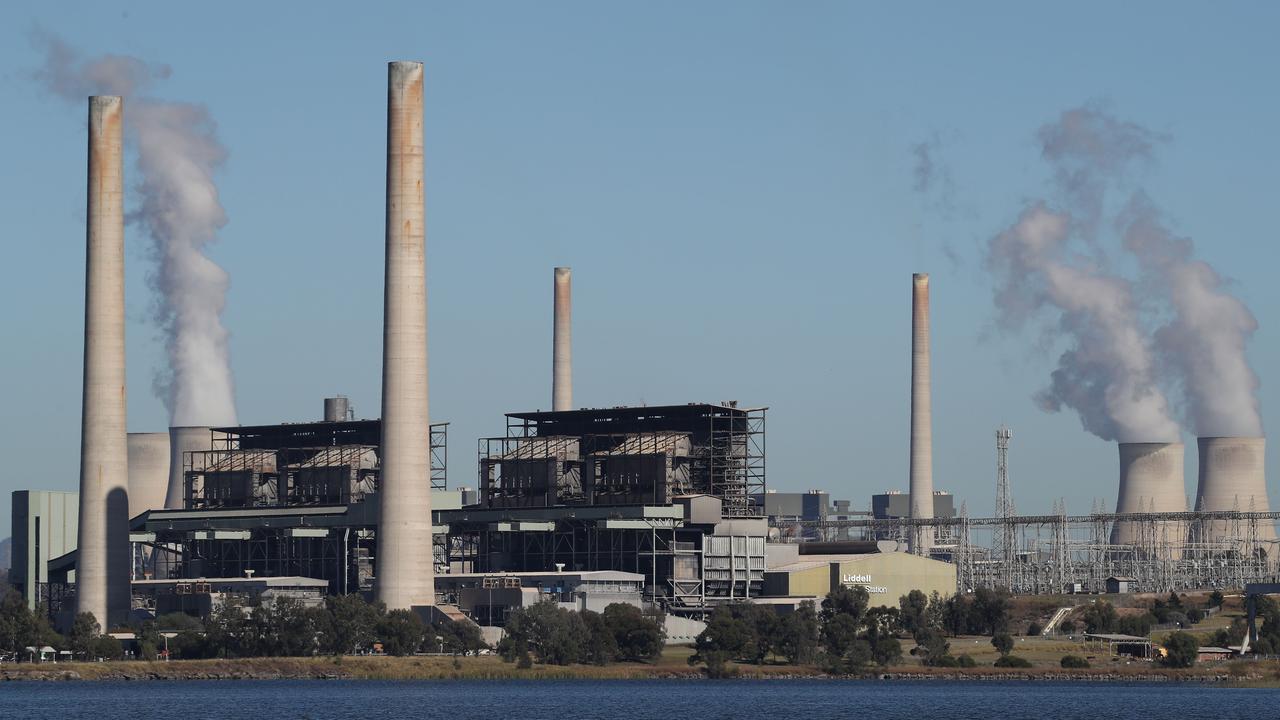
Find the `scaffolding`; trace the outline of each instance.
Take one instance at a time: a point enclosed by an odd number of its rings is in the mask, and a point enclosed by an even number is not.
[[[634,447],[640,456],[666,455],[668,459],[683,457],[683,452],[671,452],[672,437],[683,435],[688,439],[688,479],[674,478],[679,490],[716,496],[723,501],[723,514],[729,517],[751,517],[763,514],[753,498],[763,496],[766,490],[766,408],[738,408],[736,401],[718,404],[698,404],[644,407],[624,407],[553,412],[512,413],[507,415],[507,438],[521,438],[558,436],[579,438],[582,457],[609,459],[620,445]],[[481,457],[493,457],[493,452],[482,446]],[[671,471],[678,476],[683,472],[674,466]],[[646,449],[639,447],[647,443],[652,448]]]

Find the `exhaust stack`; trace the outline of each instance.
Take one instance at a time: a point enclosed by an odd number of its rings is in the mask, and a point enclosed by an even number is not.
[[[1119,487],[1116,513],[1185,512],[1184,469],[1185,446],[1180,442],[1168,443],[1153,442],[1149,443],[1119,443]],[[1143,539],[1138,525],[1132,522],[1120,521],[1113,526],[1110,540],[1112,544],[1132,545],[1141,543]],[[1157,527],[1156,545],[1178,544],[1185,540],[1180,523],[1168,522]]]
[[[552,411],[573,410],[573,271],[569,268],[556,268],[556,296],[552,332]]]
[[[913,274],[912,312],[910,448],[909,494],[911,518],[933,518],[933,496],[930,369],[929,292],[929,276],[925,273]],[[912,550],[918,554],[927,554],[933,540],[932,531],[926,528],[916,528],[913,533]]]
[[[565,411],[573,409],[572,370],[572,351],[571,330],[572,310],[571,269],[567,267],[556,267],[554,271],[553,349],[553,411]]]
[[[1219,511],[1269,512],[1269,505],[1265,475],[1265,437],[1202,437],[1198,440],[1199,470],[1196,510]],[[1245,539],[1238,536],[1230,520],[1216,520],[1204,524],[1200,539],[1204,542],[1226,542]],[[1273,521],[1258,521],[1257,541],[1275,540],[1276,536]]]
[[[387,163],[381,461],[375,591],[376,599],[391,609],[407,609],[434,605],[434,591],[430,493],[428,379],[423,170],[423,65],[417,62],[391,62],[388,73]]]
[[[88,103],[88,155],[87,232],[81,458],[79,487],[76,613],[91,612],[103,630],[126,619],[130,604],[128,513],[127,407],[125,365],[123,185],[122,156],[123,99],[115,96],[92,96]]]

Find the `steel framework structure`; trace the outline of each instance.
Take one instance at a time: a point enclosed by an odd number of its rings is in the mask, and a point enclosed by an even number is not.
[[[1246,583],[1274,581],[1280,568],[1280,542],[1260,540],[1259,527],[1280,522],[1280,512],[1202,511],[1191,512],[1066,515],[1065,504],[1057,503],[1053,514],[980,518],[888,519],[864,519],[788,522],[786,526],[811,528],[819,539],[888,537],[905,540],[916,527],[923,526],[937,532],[949,529],[956,539],[953,544],[934,546],[932,557],[956,563],[958,591],[967,592],[982,587],[1008,589],[1016,593],[1053,594],[1075,590],[1101,591],[1108,577],[1131,577],[1142,592],[1168,592],[1174,590],[1243,587]],[[1109,543],[1111,527],[1116,522],[1133,523],[1139,540],[1132,544],[1118,545]],[[1205,537],[1204,529],[1214,523],[1229,528],[1230,541],[1196,542],[1188,538]],[[1007,541],[1007,556],[999,552]]]

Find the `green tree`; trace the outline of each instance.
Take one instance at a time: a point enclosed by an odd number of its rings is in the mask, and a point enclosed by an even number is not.
[[[253,652],[253,644],[250,633],[250,622],[240,606],[225,599],[213,608],[205,624],[205,634],[206,652],[213,657],[237,658]]]
[[[716,608],[703,631],[695,640],[695,652],[687,661],[692,665],[700,663],[705,664],[709,676],[715,678],[724,677],[729,674],[727,666],[728,662],[741,656],[751,643],[753,630],[744,620],[735,615],[731,606],[726,605]]]
[[[72,627],[67,639],[70,649],[75,657],[90,659],[94,648],[94,643],[101,634],[100,626],[92,613],[82,612],[75,615]]]
[[[1010,654],[1014,647],[1014,641],[1011,635],[1007,633],[998,633],[992,636],[991,644],[1001,656],[1006,656]]]
[[[506,634],[499,644],[499,651],[503,658],[509,661],[517,659],[526,652],[532,652],[540,663],[566,665],[581,661],[586,652],[587,628],[578,614],[558,607],[554,602],[547,601],[513,611],[507,618]]]
[[[845,615],[851,618],[855,624],[861,625],[867,611],[869,603],[869,596],[867,590],[860,586],[850,587],[841,585],[835,588],[822,601],[820,617],[824,624],[837,615]]]
[[[321,652],[332,655],[350,654],[369,647],[375,641],[375,633],[380,616],[386,612],[381,604],[367,602],[358,594],[328,596],[325,600],[324,612],[317,616]]]
[[[1117,614],[1110,602],[1099,600],[1085,609],[1082,619],[1086,628],[1086,632],[1093,633],[1105,633],[1114,631],[1117,621]]]
[[[584,652],[584,661],[597,665],[605,665],[617,660],[619,653],[619,648],[613,631],[610,627],[604,615],[588,610],[580,611],[580,616],[587,632],[587,636]]]
[[[406,609],[395,609],[379,617],[375,631],[377,637],[381,642],[386,653],[395,656],[409,655],[417,651],[423,644],[426,634],[426,625],[417,613]]]
[[[1198,656],[1199,645],[1195,636],[1190,633],[1182,631],[1177,631],[1169,635],[1166,639],[1164,645],[1166,653],[1161,661],[1164,666],[1176,668],[1188,668],[1195,664]]]
[[[977,632],[992,635],[1007,631],[1011,606],[1010,596],[1007,591],[984,588],[979,588],[974,594],[970,626],[977,625]]]
[[[922,656],[923,664],[931,666],[946,666],[949,661],[954,662],[949,653],[949,646],[941,632],[929,629],[923,632],[916,653]]]
[[[1224,602],[1225,598],[1222,592],[1218,590],[1214,590],[1209,597],[1209,607],[1217,607],[1221,608]]]
[[[25,599],[16,590],[8,590],[0,599],[0,652],[20,653],[28,646],[35,645],[37,641],[37,625],[35,616],[28,608]]]
[[[89,659],[118,660],[123,659],[124,651],[121,642],[115,638],[109,635],[99,635],[90,642]]]
[[[814,601],[803,601],[795,611],[783,617],[779,625],[779,636],[776,645],[777,650],[792,664],[810,663],[816,658],[819,638],[819,623]]]
[[[928,613],[929,609],[929,599],[921,590],[912,590],[906,595],[900,597],[899,602],[901,624],[904,631],[914,637],[919,631],[929,627]]]
[[[646,614],[639,608],[629,604],[614,603],[605,607],[602,618],[605,625],[612,634],[618,657],[627,661],[649,662],[657,659],[661,655],[665,642],[665,632],[660,618]],[[771,615],[773,610],[766,609]]]
[[[487,647],[479,627],[475,623],[468,620],[464,621],[457,621],[442,619],[436,621],[432,628],[444,651],[457,655],[469,655]]]

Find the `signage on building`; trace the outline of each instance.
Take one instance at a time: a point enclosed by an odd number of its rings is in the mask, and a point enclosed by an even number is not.
[[[870,594],[888,594],[888,589],[884,586],[872,585],[872,576],[869,574],[845,574],[841,576],[841,584],[849,587],[856,586],[861,586]]]

